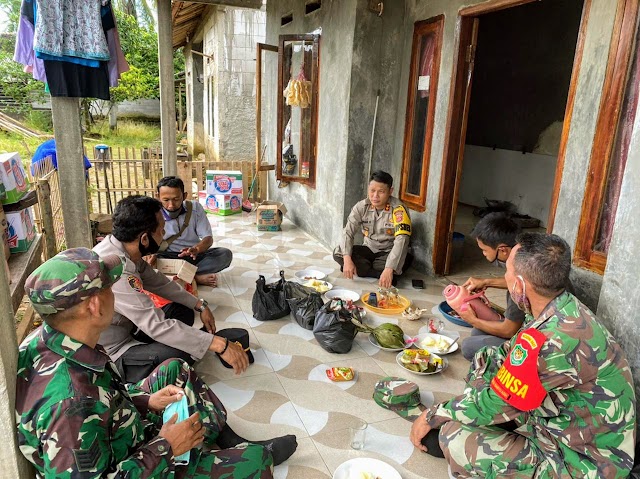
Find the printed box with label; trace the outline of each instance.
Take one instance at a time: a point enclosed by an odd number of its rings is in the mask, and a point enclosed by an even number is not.
[[[239,195],[206,195],[204,207],[206,211],[214,214],[223,216],[241,213],[242,197]]]
[[[282,224],[284,214],[286,214],[287,210],[283,203],[277,202],[265,201],[258,206],[256,214],[257,229],[260,231],[277,231],[281,230],[281,222]]]
[[[7,212],[6,216],[8,224],[8,240],[11,254],[27,251],[34,240],[36,235],[34,223],[31,211],[31,207],[14,212]]]
[[[207,195],[240,195],[241,198],[243,194],[243,184],[242,173],[239,171],[228,171],[206,170],[206,189]]]
[[[0,208],[0,241],[4,250],[4,258],[8,259],[10,255],[10,250],[8,240],[8,223],[4,212],[1,205]]]
[[[8,153],[0,154],[0,180],[4,186],[5,194],[1,201],[4,204],[10,204],[18,202],[24,196],[28,193],[29,187],[29,182],[18,153]]]
[[[176,276],[188,284],[193,281],[197,271],[197,266],[190,263],[184,260],[178,259],[172,259],[158,258],[156,264],[156,269],[167,276]]]

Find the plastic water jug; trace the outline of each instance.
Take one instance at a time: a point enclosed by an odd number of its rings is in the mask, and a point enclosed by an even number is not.
[[[450,307],[460,314],[466,312],[470,306],[478,318],[489,321],[501,320],[501,315],[490,307],[488,299],[485,297],[484,292],[480,292],[472,294],[465,288],[455,285],[449,285],[442,291],[446,301]]]

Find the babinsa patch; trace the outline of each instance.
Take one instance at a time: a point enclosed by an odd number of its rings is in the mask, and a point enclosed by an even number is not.
[[[511,352],[490,383],[490,387],[499,397],[512,406],[522,411],[530,411],[539,407],[542,403],[547,393],[540,380],[537,367],[539,352],[546,339],[545,334],[533,328],[520,332]]]
[[[143,288],[142,282],[141,281],[138,277],[133,275],[129,275],[127,279],[128,282],[131,288],[135,290],[135,291],[142,292]]]

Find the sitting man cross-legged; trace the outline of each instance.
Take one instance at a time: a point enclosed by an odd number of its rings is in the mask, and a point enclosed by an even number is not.
[[[100,342],[116,364],[125,382],[136,382],[149,375],[153,369],[165,360],[173,357],[182,359],[191,364],[204,356],[207,351],[221,353],[224,360],[233,366],[237,373],[243,372],[250,362],[242,347],[214,334],[216,330],[214,318],[206,300],[197,298],[186,291],[176,282],[170,280],[163,274],[154,270],[142,257],[156,253],[163,237],[164,218],[161,212],[162,206],[158,200],[147,196],[134,195],[122,199],[116,206],[113,216],[113,232],[93,249],[100,255],[116,254],[125,263],[123,276],[112,286],[115,296],[115,313],[110,327],[105,330],[100,338]],[[160,309],[155,307],[153,302],[143,289],[173,302]],[[192,327],[194,323],[194,310],[199,312],[205,331]]]
[[[125,385],[106,352],[98,342],[101,332],[110,326],[114,310],[114,297],[111,287],[124,272],[124,264],[117,255],[100,256],[85,247],[63,251],[32,272],[25,285],[26,293],[34,308],[44,319],[44,324],[26,338],[19,350],[15,411],[17,416],[18,442],[21,452],[33,464],[40,478],[188,478],[197,479],[231,477],[241,479],[273,479],[273,466],[287,459],[297,448],[295,435],[251,443],[236,434],[226,423],[226,410],[218,398],[184,361],[173,359],[161,363],[149,377],[135,384]],[[180,422],[176,413],[163,424],[163,409],[186,396],[189,418]],[[188,454],[188,464],[176,463],[176,457]]]
[[[368,189],[368,198],[357,203],[352,209],[344,229],[342,244],[334,249],[333,258],[340,265],[345,277],[351,279],[355,276],[379,278],[379,285],[384,288],[389,288],[396,282],[396,278],[410,265],[412,258],[409,252],[411,233],[411,222],[408,211],[398,199],[392,196],[393,190],[393,179],[389,173],[378,170],[371,174]],[[357,231],[363,233],[365,245],[353,245]]]
[[[514,302],[525,312],[525,324],[515,337],[499,346],[486,346],[475,355],[466,380],[467,386],[461,395],[427,409],[413,424],[410,436],[412,443],[423,451],[446,459],[454,478],[563,478],[614,479],[627,477],[634,463],[636,425],[634,385],[629,363],[619,344],[589,309],[565,289],[571,269],[572,256],[568,244],[558,236],[535,233],[521,234],[507,259],[505,279]]]
[[[161,179],[157,186],[157,192],[158,198],[162,204],[162,212],[165,222],[164,245],[166,249],[157,253],[157,257],[162,258],[186,260],[198,267],[195,279],[198,284],[216,287],[218,283],[216,273],[228,267],[232,260],[232,253],[229,249],[221,247],[211,248],[213,241],[212,229],[202,205],[198,202],[187,200],[183,182],[179,177],[169,176]]]

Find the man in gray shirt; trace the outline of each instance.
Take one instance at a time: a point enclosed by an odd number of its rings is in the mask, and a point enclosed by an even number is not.
[[[113,232],[93,249],[101,256],[112,254],[118,255],[124,262],[124,272],[112,288],[115,298],[115,311],[110,327],[101,334],[99,341],[116,364],[123,379],[128,383],[136,382],[149,375],[154,368],[167,359],[180,358],[191,364],[204,356],[207,351],[216,352],[239,373],[244,371],[250,362],[242,346],[217,335],[214,317],[205,300],[199,299],[187,292],[177,283],[168,279],[165,275],[156,271],[144,260],[144,256],[156,253],[164,233],[164,218],[161,212],[162,204],[156,199],[135,194],[121,200],[116,207],[113,216]],[[155,307],[153,302],[143,289],[174,302],[161,309]],[[194,311],[198,311],[205,330],[194,329]]]
[[[197,266],[198,270],[195,278],[198,284],[216,287],[218,283],[216,273],[228,267],[232,260],[232,253],[229,249],[220,247],[211,248],[213,242],[211,226],[203,207],[198,202],[187,200],[183,182],[180,178],[173,176],[168,176],[161,179],[157,186],[157,192],[158,198],[162,204],[162,212],[165,222],[165,233],[163,239],[168,246],[166,250],[157,254],[158,258],[183,259]]]

